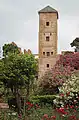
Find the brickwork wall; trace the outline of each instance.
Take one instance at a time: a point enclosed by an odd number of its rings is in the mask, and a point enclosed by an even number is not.
[[[39,16],[39,76],[45,75],[44,74],[46,70],[47,72],[47,70],[52,68],[56,62],[57,58],[56,55],[57,57],[57,13],[40,13]],[[49,36],[49,41],[46,41],[46,36]],[[49,26],[46,26],[46,22],[49,22]],[[47,52],[50,52],[50,56],[47,56]],[[49,64],[49,68],[48,69],[47,64]],[[51,52],[53,52],[53,55],[51,55]],[[42,53],[45,52],[45,55]]]

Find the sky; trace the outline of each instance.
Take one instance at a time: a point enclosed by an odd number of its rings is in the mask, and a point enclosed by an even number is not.
[[[5,44],[8,43],[10,43],[14,41],[17,45],[23,49],[25,48],[27,51],[27,49],[31,49],[31,50],[34,54],[38,53],[38,42],[39,18],[38,11],[47,6],[48,5],[49,5],[58,11],[59,16],[58,23],[58,53],[65,50],[73,50],[75,49],[71,48],[70,43],[77,37],[79,37],[79,0],[0,0],[0,47]]]

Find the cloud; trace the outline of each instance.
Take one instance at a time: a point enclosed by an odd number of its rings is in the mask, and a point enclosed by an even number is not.
[[[49,4],[52,7],[57,9],[59,13],[58,28],[58,49],[59,53],[61,50],[69,50],[71,49],[70,44],[76,36],[79,36],[79,0],[74,1],[70,0],[34,0],[36,1],[29,0],[27,3],[27,0],[0,0],[0,46],[1,46],[5,43],[15,41],[20,47],[28,49],[29,48],[34,52],[32,53],[37,53],[38,51],[38,28],[39,26],[38,11],[44,7]]]
[[[62,16],[64,17],[60,17],[60,19],[58,23],[58,28],[59,26],[58,31],[59,42],[58,40],[59,47],[59,51],[62,50],[72,50],[71,46],[70,48],[70,43],[78,36],[79,38],[79,31],[78,33],[79,30],[78,25],[79,17],[77,16],[72,16],[74,17],[68,16]]]
[[[24,26],[23,33],[20,39],[16,41],[18,45],[21,45],[23,49],[24,48],[28,49],[28,48],[32,50],[34,52],[32,53],[37,53],[38,51],[38,21],[35,17],[34,19],[30,20],[24,22]]]

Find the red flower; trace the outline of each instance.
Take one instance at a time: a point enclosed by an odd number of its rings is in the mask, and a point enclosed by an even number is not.
[[[64,108],[61,108],[57,109],[57,113],[58,112],[62,114],[67,114],[69,113],[64,111],[66,110]]]
[[[31,103],[30,102],[26,102],[27,105],[31,105]]]
[[[32,107],[28,107],[27,110],[30,110],[31,108]]]
[[[48,118],[48,115],[46,114],[44,114],[44,118]]]
[[[74,115],[73,115],[69,117],[70,119],[71,120],[76,120],[76,116]]]
[[[33,107],[34,105],[35,104],[30,104],[30,107]]]
[[[70,94],[70,92],[68,92],[67,91],[66,96],[69,96]]]
[[[59,95],[63,97],[65,95],[63,93]]]
[[[37,108],[41,108],[40,107],[37,103],[36,106]]]
[[[78,106],[75,107],[78,108]]]
[[[76,112],[75,108],[74,111],[75,112]]]
[[[69,107],[72,109],[75,107],[73,105]]]
[[[56,119],[56,116],[51,116],[52,119]]]
[[[43,115],[42,120],[44,120],[46,117],[46,120],[50,119],[49,118],[47,114],[44,114],[44,117]]]
[[[20,114],[18,114],[18,118],[22,118],[22,115]]]

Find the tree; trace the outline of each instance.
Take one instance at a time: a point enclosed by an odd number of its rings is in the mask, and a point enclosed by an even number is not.
[[[60,59],[58,60],[53,68],[45,73],[45,75],[41,78],[40,82],[41,81],[39,84],[41,92],[39,93],[44,94],[54,94],[58,92],[59,91],[58,88],[59,86],[63,86],[62,85],[65,81],[69,79],[73,71],[78,70],[79,70],[79,53],[69,53],[71,54],[61,55],[60,54]]]
[[[63,55],[61,55],[60,58],[56,63],[56,65],[59,65],[57,66],[61,65],[65,67],[65,66],[69,66],[73,69],[70,70],[79,70],[79,53],[77,52],[78,53],[74,53]]]
[[[20,53],[20,52],[17,45],[13,42],[10,44],[4,44],[3,49],[3,56],[5,57],[10,53],[18,53],[16,54]]]
[[[17,105],[17,110],[19,115],[21,112],[21,90],[26,89],[27,97],[29,96],[29,92],[30,88],[31,87],[34,80],[36,76],[37,70],[37,62],[33,55],[31,53],[30,55],[26,54],[17,54],[17,52],[11,52],[13,53],[8,53],[8,56],[3,58],[4,59],[0,60],[0,69],[1,73],[0,77],[0,81],[3,82],[3,83],[6,88],[8,92],[9,93],[10,93],[15,97]]]
[[[55,94],[59,92],[58,87],[61,86],[63,85],[61,84],[63,84],[65,80],[69,78],[71,74],[71,68],[68,66],[64,67],[61,65],[55,65],[54,68],[53,68],[45,73],[45,74],[41,79],[39,85],[40,90],[41,90],[40,94]]]
[[[74,47],[75,45],[75,52],[79,52],[79,38],[78,37],[74,40],[73,41],[70,45],[72,46],[70,47]]]

